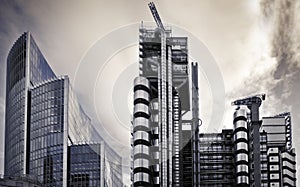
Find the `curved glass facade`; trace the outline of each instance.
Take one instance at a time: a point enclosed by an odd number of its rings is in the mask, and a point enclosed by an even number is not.
[[[5,174],[10,176],[22,174],[24,166],[23,164],[24,158],[24,134],[25,118],[24,114],[25,110],[25,89],[26,55],[27,35],[23,34],[14,44],[12,48],[9,53],[7,60],[7,71],[6,94],[6,115],[5,142]]]
[[[103,148],[102,151],[101,155],[103,155],[103,170],[102,174],[104,182],[104,187],[119,186],[123,186],[122,177],[122,158],[110,147],[109,147],[107,143],[103,142],[102,145]]]
[[[36,175],[40,181],[43,181],[43,183],[51,186],[62,186],[63,177],[63,155],[64,133],[64,83],[65,79],[57,79],[40,85],[35,87],[31,90],[31,114],[30,137],[30,174]]]
[[[55,77],[55,75],[35,43],[29,32],[22,34],[13,45],[7,57],[7,71],[6,94],[6,98],[5,143],[5,175],[10,176],[24,174],[28,173],[29,168],[28,165],[28,154],[25,154],[29,146],[27,143],[28,141],[28,133],[27,129],[30,121],[29,110],[29,96],[28,92],[30,83],[46,80]]]
[[[93,127],[90,118],[86,115],[69,83],[69,79],[67,76],[57,77],[52,70],[29,32],[26,32],[16,41],[11,49],[7,58],[6,106],[5,133],[5,176],[9,177],[16,176],[30,176],[39,180],[43,186],[69,186],[72,181],[81,181],[81,186],[122,186],[122,160],[120,156],[102,142],[101,147],[102,151],[96,151],[95,146],[91,146],[86,142],[103,141],[99,134]],[[79,153],[79,160],[85,159],[89,161],[83,165],[75,161],[70,162],[70,156]],[[90,156],[101,157],[102,168],[91,165],[91,161],[100,163],[100,160],[90,160]],[[90,173],[76,173],[78,167]],[[86,145],[75,149],[77,145]],[[102,174],[98,176],[94,173]]]

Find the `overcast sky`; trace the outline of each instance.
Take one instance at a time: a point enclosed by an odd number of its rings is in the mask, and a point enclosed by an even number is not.
[[[131,109],[131,100],[132,80],[137,74],[138,47],[135,45],[138,39],[138,28],[130,34],[122,34],[122,28],[133,29],[136,23],[153,20],[147,5],[148,1],[141,0],[89,1],[60,1],[56,0],[46,1],[31,0],[27,1],[20,1],[2,0],[0,4],[0,129],[1,136],[0,153],[0,173],[3,173],[3,161],[5,86],[6,56],[14,41],[25,31],[31,32],[42,52],[57,75],[68,75],[73,83],[81,103],[96,125],[103,126],[111,138],[121,142],[119,147],[122,153],[126,152],[129,140],[130,117],[125,118]],[[212,116],[223,116],[212,112],[212,103],[215,102],[210,89],[211,82],[205,78],[210,76],[201,63],[206,63],[201,59],[196,59],[200,64],[201,80],[200,90],[203,125],[202,130],[218,131],[222,128],[232,128],[232,116],[234,109],[230,104],[232,100],[245,96],[263,92],[267,94],[267,98],[260,110],[263,116],[272,115],[287,111],[292,111],[293,131],[295,137],[300,134],[300,129],[298,123],[300,119],[300,102],[299,97],[300,83],[300,59],[299,32],[300,10],[299,5],[290,0],[226,0],[191,0],[187,1],[173,0],[154,1],[163,21],[192,34],[206,49],[214,59],[223,79],[225,88],[225,114],[222,123],[209,127],[209,123]],[[94,60],[100,64],[88,64],[95,70],[94,74],[87,70],[85,64]],[[134,36],[136,41],[132,43],[125,41],[124,45],[119,48],[113,48],[122,42],[122,37],[130,41]],[[119,103],[127,107],[126,113],[120,114]],[[294,137],[294,146],[299,150],[300,140]],[[97,57],[90,51],[101,49]],[[129,176],[125,175],[125,181],[129,182]],[[93,93],[88,91],[88,87],[93,88]],[[196,51],[203,52],[199,49],[192,49]],[[292,2],[289,7],[287,2]]]

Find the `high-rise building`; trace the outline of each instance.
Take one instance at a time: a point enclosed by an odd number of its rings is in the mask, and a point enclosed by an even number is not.
[[[83,187],[96,186],[103,187],[118,186],[122,187],[122,176],[121,157],[113,150],[103,141],[99,143],[81,144],[69,146],[70,152],[70,174],[69,178],[70,182],[70,186],[79,186]]]
[[[30,114],[28,113],[30,106],[30,99],[29,90],[33,83],[34,84],[51,78],[55,78],[56,76],[46,61],[34,40],[29,33],[24,33],[14,44],[9,53],[7,58],[6,89],[5,137],[5,175],[19,175],[28,173],[29,163],[29,158],[28,151],[29,147],[28,134],[30,131],[28,129],[30,121]]]
[[[200,153],[200,186],[232,187],[235,181],[235,165],[234,155],[233,130],[222,130],[222,133],[205,133],[207,134],[202,133],[199,135]]]
[[[267,147],[266,145],[267,152],[268,166],[267,164],[268,172],[268,186],[296,186],[296,157],[295,150],[292,146],[292,137],[291,118],[290,113],[284,113],[271,117],[264,117],[261,129],[261,131],[266,133]]]
[[[232,186],[255,186],[254,174],[260,173],[260,186],[264,187],[275,186],[281,187],[286,186],[296,186],[296,158],[295,151],[292,145],[291,118],[290,114],[286,113],[271,117],[263,117],[260,122],[259,135],[258,139],[254,139],[253,132],[251,117],[251,110],[245,107],[238,107],[234,113],[234,126],[233,130],[223,130],[222,133],[200,133],[199,143],[200,145],[200,182],[201,186],[217,186],[221,187]],[[259,146],[260,171],[254,170],[255,154],[258,154],[253,151],[254,142],[258,142]]]
[[[11,177],[26,176],[35,177],[44,186],[69,186],[70,182],[78,179],[87,182],[83,184],[98,184],[105,185],[104,179],[119,183],[122,179],[121,170],[121,157],[114,152],[101,138],[96,132],[92,125],[90,118],[86,115],[78,101],[67,76],[58,77],[52,70],[43,56],[30,33],[26,32],[15,42],[9,53],[7,60],[6,106],[5,133],[5,177]],[[109,158],[115,162],[106,167],[110,170],[112,174],[104,177],[104,171],[97,167],[89,167],[89,164],[82,164],[80,173],[74,171],[73,164],[70,160],[77,150],[77,146],[81,147],[85,145],[86,150],[94,148],[87,142],[93,142],[95,141],[102,141],[98,145],[104,148],[99,151],[94,151],[94,157],[97,153],[102,160],[101,154],[110,154]],[[90,173],[101,173],[97,179]],[[104,162],[98,162],[103,167]],[[114,179],[108,178],[115,175]],[[75,169],[79,166],[74,164]],[[87,167],[85,171],[83,167]]]
[[[198,109],[198,71],[197,63],[193,63],[191,67],[192,71],[192,90],[189,85],[189,81],[188,44],[188,37],[173,37],[171,28],[162,26],[162,24],[158,24],[159,28],[146,27],[142,24],[139,30],[139,76],[134,81],[134,105],[132,125],[132,185],[135,186],[198,186],[199,172],[195,172],[198,168],[197,149],[198,141],[195,141],[199,122]],[[155,17],[159,20],[158,15],[153,3],[150,3],[149,6]],[[189,102],[193,99],[192,106]]]

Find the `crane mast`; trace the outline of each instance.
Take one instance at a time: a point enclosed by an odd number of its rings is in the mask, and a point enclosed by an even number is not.
[[[156,23],[159,28],[165,31],[165,29],[163,25],[160,17],[154,3],[152,2],[151,1],[148,5],[154,18]]]
[[[232,105],[236,105],[239,106],[243,105],[248,107],[250,109],[251,113],[251,121],[259,121],[259,108],[263,100],[265,100],[266,95],[264,94],[260,94],[253,96],[242,99],[238,99],[238,100],[232,102]]]
[[[173,88],[172,79],[172,73],[171,50],[171,46],[167,46],[167,39],[166,32],[156,8],[153,2],[150,2],[148,5],[154,18],[157,25],[161,34],[161,39],[160,43],[161,47],[160,51],[161,51],[160,63],[158,66],[158,94],[159,116],[158,123],[161,129],[166,129],[161,131],[159,138],[160,144],[159,143],[160,157],[160,187],[168,187],[172,186],[173,172],[173,165],[172,161],[173,149],[172,147],[173,143],[173,124],[172,109],[173,103],[172,86]]]

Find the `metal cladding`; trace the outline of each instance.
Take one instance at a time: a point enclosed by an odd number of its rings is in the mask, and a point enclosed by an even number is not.
[[[174,95],[173,104],[174,104],[173,109],[174,119],[173,117],[174,123],[174,128],[173,126],[174,132],[173,136],[174,140],[173,142],[174,146],[174,150],[173,165],[174,163],[173,182],[174,186],[180,186],[180,171],[179,167],[180,161],[180,155],[178,150],[180,150],[180,135],[179,137],[180,131],[180,99],[177,93]]]
[[[249,168],[248,163],[249,165],[248,152],[249,152],[248,145],[248,135],[247,118],[247,114],[246,109],[243,109],[239,108],[235,111],[234,116],[234,136],[235,152],[236,172],[237,178],[236,182],[238,186],[246,185],[244,186],[249,185]]]
[[[139,75],[134,82],[134,106],[132,124],[132,164],[131,180],[133,186],[175,186],[192,185],[193,180],[201,177],[193,177],[194,169],[197,165],[193,165],[193,159],[198,163],[198,158],[193,158],[198,154],[193,154],[193,150],[198,142],[193,142],[195,131],[198,127],[199,121],[199,116],[194,114],[196,112],[198,113],[198,86],[194,88],[193,102],[197,101],[191,109],[190,99],[190,88],[189,81],[187,49],[187,37],[173,37],[170,27],[164,27],[161,22],[154,4],[150,2],[149,6],[154,17],[158,24],[158,28],[144,27],[142,24],[139,30]],[[192,67],[194,71],[193,81],[198,80],[198,73],[194,70],[199,67],[195,62]],[[193,119],[185,113],[191,114],[193,110]],[[194,86],[199,83],[195,82]]]
[[[248,134],[249,132],[249,140],[247,149],[248,149],[251,154],[249,154],[249,166],[251,166],[250,175],[249,173],[250,181],[250,185],[253,186],[261,186],[261,182],[262,178],[261,174],[261,155],[260,130],[261,122],[259,119],[259,108],[264,100],[265,100],[265,94],[261,94],[249,97],[248,97],[234,101],[231,105],[243,106],[247,106],[250,111],[249,126],[248,124],[249,129]],[[241,142],[240,145],[244,145]]]
[[[248,106],[238,107],[234,113],[233,123],[234,127],[230,137],[230,130],[222,130],[222,133],[200,133],[200,182],[200,186],[250,186],[257,187],[254,175],[260,174],[260,187],[275,186],[296,186],[296,157],[295,150],[292,146],[291,127],[291,119],[290,114],[286,113],[283,115],[277,115],[273,117],[263,117],[262,126],[260,126],[258,139],[254,135],[255,129],[251,128],[253,124],[252,117]],[[258,142],[259,153],[260,171],[255,170],[255,164],[257,152],[253,148],[253,142]],[[228,150],[232,150],[231,154]]]
[[[199,133],[200,155],[200,183],[196,186],[211,186],[230,187],[235,186],[235,179],[234,156],[233,129],[223,129],[221,133]]]
[[[282,160],[282,184],[285,186],[296,186],[296,158],[295,149],[293,148],[288,150],[283,151],[281,156]]]
[[[149,82],[146,78],[142,77],[137,77],[134,81],[134,108],[133,133],[133,156],[134,160],[133,165],[134,184],[141,186],[145,186],[150,185],[150,177],[151,173],[150,168],[150,159],[151,161],[150,152],[150,136],[149,132],[150,128],[149,123],[150,114],[149,103],[150,98],[149,93],[150,89],[149,86],[150,86]]]
[[[280,181],[280,173],[279,166],[280,168],[279,149],[277,148],[270,148],[268,151],[268,158],[269,166],[271,170],[269,173],[269,181],[271,186],[280,186],[279,179]]]
[[[268,161],[267,164],[267,169],[268,171],[267,176],[268,180],[267,184],[270,186],[296,186],[296,164],[295,159],[296,157],[295,150],[292,146],[291,121],[291,117],[289,112],[281,114],[271,117],[263,117],[263,122],[261,128],[261,132],[265,133],[267,138],[267,152],[266,156]]]

